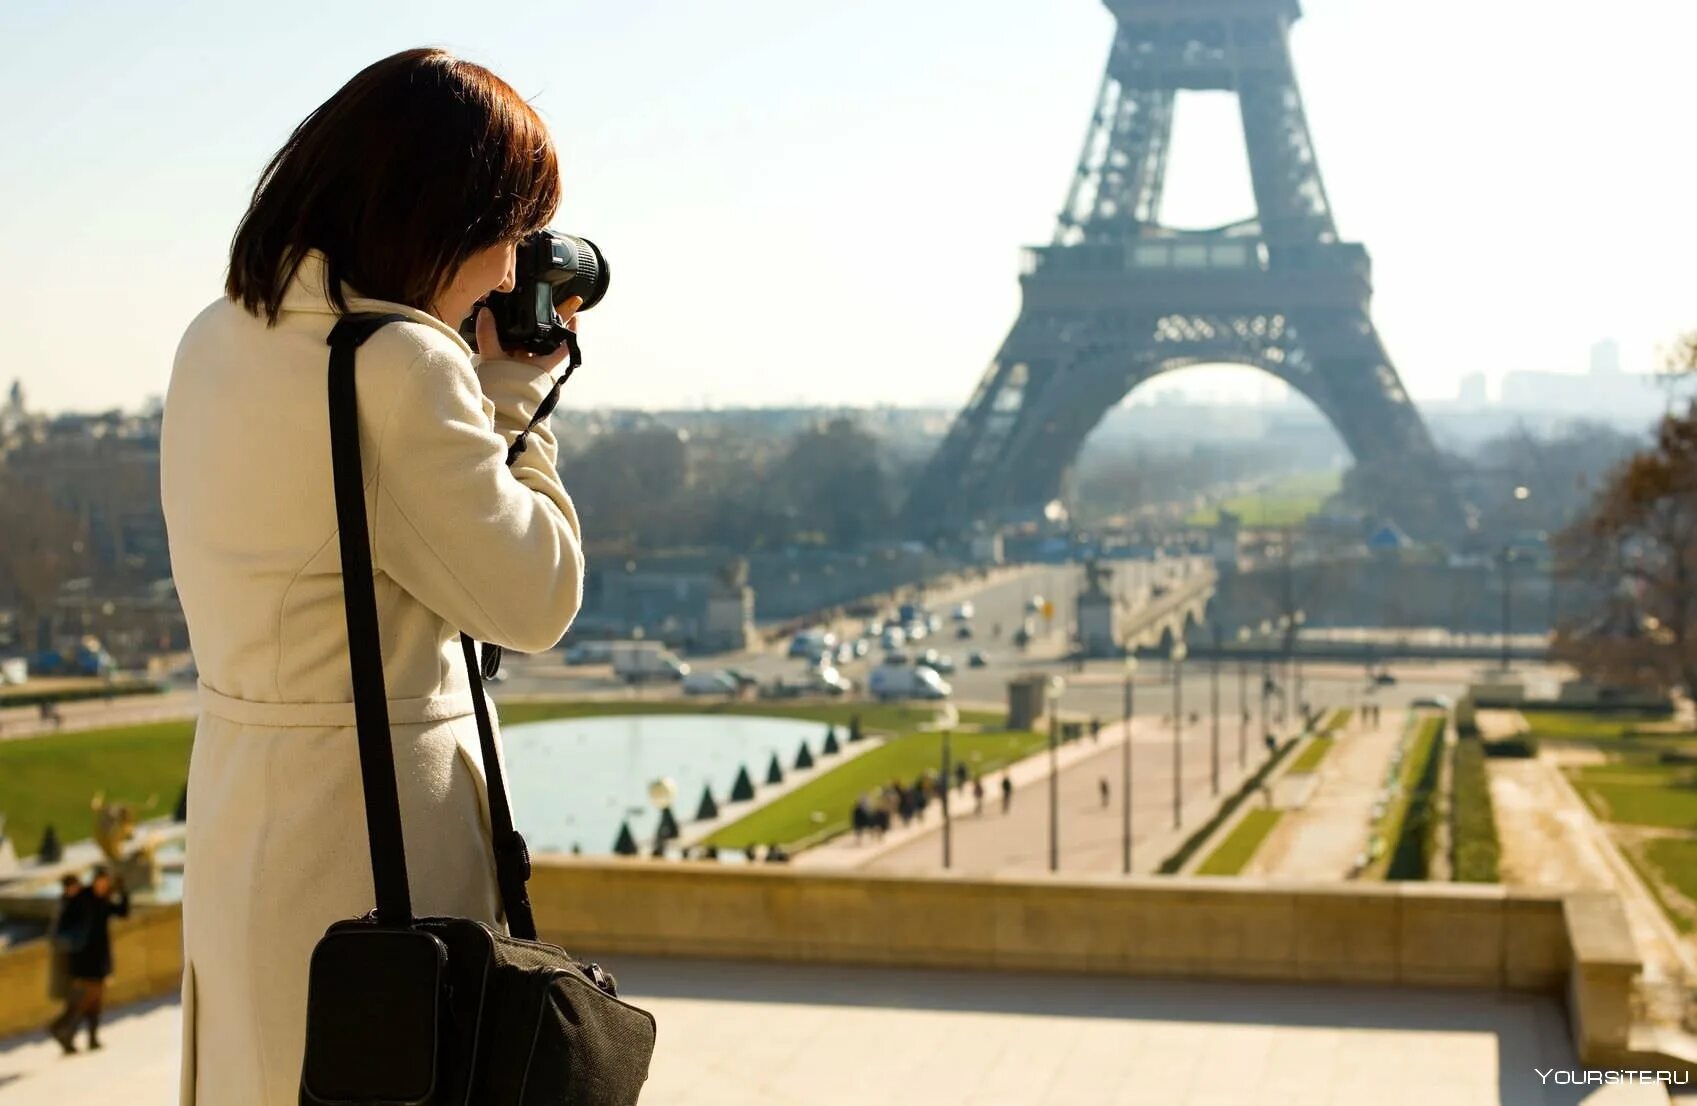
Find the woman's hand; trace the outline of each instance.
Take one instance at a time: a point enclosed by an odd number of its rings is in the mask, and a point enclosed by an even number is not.
[[[478,353],[485,359],[505,359],[533,365],[540,371],[550,372],[569,356],[569,351],[565,344],[550,354],[535,354],[521,350],[505,350],[500,345],[497,327],[491,311],[485,306],[478,309],[476,328]],[[573,331],[577,329],[575,314],[583,302],[581,297],[573,296],[557,307],[556,312],[567,327]]]

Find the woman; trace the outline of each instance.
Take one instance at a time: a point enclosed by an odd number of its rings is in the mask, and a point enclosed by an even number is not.
[[[544,422],[509,470],[504,453],[546,394],[563,352],[542,358],[500,351],[489,312],[479,310],[477,359],[455,328],[491,290],[512,288],[515,242],[547,223],[561,195],[554,147],[540,118],[512,89],[486,70],[435,50],[412,50],[370,65],[309,116],[266,168],[233,240],[226,294],[191,323],[178,350],[165,406],[161,480],[173,570],[200,675],[200,713],[189,776],[189,831],[185,902],[183,1102],[211,1106],[281,1106],[298,1102],[309,954],[329,923],[365,913],[374,903],[358,764],[328,432],[326,335],[345,310],[401,313],[358,352],[357,395],[389,712],[415,912],[500,921],[473,707],[457,633],[531,653],[554,645],[581,605],[583,564],[577,516],[556,472],[557,442]]]
[[[68,926],[76,931],[67,962],[68,979],[66,1008],[50,1029],[66,1054],[75,1053],[74,1037],[79,1026],[86,1024],[89,1050],[100,1050],[99,1031],[106,979],[114,973],[109,919],[129,917],[128,895],[105,868],[96,868],[89,887],[82,888],[65,904],[61,926]]]

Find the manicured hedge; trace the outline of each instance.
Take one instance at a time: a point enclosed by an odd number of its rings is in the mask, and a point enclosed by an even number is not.
[[[1485,750],[1480,740],[1464,739],[1456,743],[1452,766],[1451,843],[1452,876],[1456,882],[1499,883],[1500,849],[1486,770]]]

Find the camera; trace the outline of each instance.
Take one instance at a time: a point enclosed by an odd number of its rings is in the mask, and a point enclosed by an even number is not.
[[[588,311],[605,297],[610,277],[607,261],[597,246],[590,240],[545,228],[526,236],[516,248],[515,286],[512,292],[492,292],[484,303],[493,313],[502,349],[550,354],[566,341],[567,328],[554,309],[574,295],[583,298],[579,311]],[[460,324],[459,332],[475,351],[477,307],[471,315]]]

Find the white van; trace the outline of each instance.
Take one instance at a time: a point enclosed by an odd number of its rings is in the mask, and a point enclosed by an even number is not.
[[[935,700],[948,698],[952,693],[952,687],[931,668],[885,665],[874,670],[869,679],[868,690],[873,697],[881,701],[896,699],[916,699]]]

